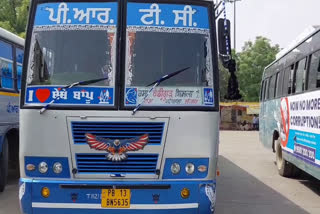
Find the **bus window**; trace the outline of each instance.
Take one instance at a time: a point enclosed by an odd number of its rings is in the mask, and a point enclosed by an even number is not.
[[[269,78],[265,80],[264,91],[264,100],[267,100],[268,98],[268,94],[269,90],[268,89],[270,80],[269,82]]]
[[[295,93],[298,93],[303,91],[304,90],[305,80],[306,63],[306,57],[299,62],[298,61],[297,66],[296,73],[294,81],[295,85]]]
[[[264,100],[263,99],[264,91],[264,85],[265,81],[262,81],[261,85],[260,94],[260,101]]]
[[[276,73],[275,83],[274,90],[274,95],[272,96],[277,97],[277,91],[279,90],[278,85],[279,87],[279,73],[280,72]]]
[[[285,96],[291,93],[291,87],[289,82],[290,70],[291,70],[290,67],[287,67],[284,71],[283,83],[282,92],[282,96]]]
[[[270,78],[268,97],[268,99],[273,99],[274,97],[275,84],[276,76],[274,75]]]
[[[24,53],[22,49],[18,48],[16,48],[16,62],[17,78],[17,87],[20,91],[21,87],[21,82],[22,70],[22,66]]]
[[[12,46],[2,41],[0,41],[0,88],[12,89],[14,88],[13,79],[13,63],[12,50]]]
[[[294,94],[294,82],[293,84],[294,74],[295,76],[294,71],[295,71],[294,68],[295,67],[293,63],[290,68],[288,77],[289,79],[287,87],[288,87],[288,95],[292,94],[293,92]]]
[[[308,89],[311,90],[315,89],[320,87],[320,51],[318,51],[313,54],[312,55],[311,60],[309,73],[308,80]]]

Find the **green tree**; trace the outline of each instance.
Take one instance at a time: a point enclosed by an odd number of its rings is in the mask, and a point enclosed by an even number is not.
[[[29,6],[30,0],[0,0],[0,27],[1,27],[10,31],[23,37],[25,37],[25,31],[27,22]]]
[[[237,54],[237,59],[238,69],[237,74],[239,82],[240,91],[243,97],[243,101],[255,102],[259,100],[259,94],[261,82],[262,75],[265,67],[275,60],[276,56],[280,49],[278,45],[273,46],[270,44],[270,40],[264,37],[256,37],[256,40],[253,42],[249,41],[245,43],[242,52]]]

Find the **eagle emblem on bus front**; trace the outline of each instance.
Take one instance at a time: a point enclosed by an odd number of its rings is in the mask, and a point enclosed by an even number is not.
[[[85,135],[86,137],[87,143],[91,149],[100,150],[106,151],[108,153],[106,156],[107,159],[113,161],[117,161],[115,162],[126,160],[128,156],[125,152],[132,151],[136,151],[141,150],[145,147],[149,140],[149,138],[148,134],[145,134],[139,137],[128,139],[121,139],[123,140],[115,139],[117,140],[108,139],[93,135],[93,134],[86,133]]]

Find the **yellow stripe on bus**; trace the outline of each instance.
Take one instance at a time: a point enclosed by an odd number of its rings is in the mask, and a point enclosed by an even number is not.
[[[18,97],[19,95],[19,93],[5,92],[1,92],[0,90],[0,95],[9,96]]]

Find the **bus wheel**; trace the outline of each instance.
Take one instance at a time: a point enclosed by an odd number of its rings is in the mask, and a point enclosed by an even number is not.
[[[294,168],[295,166],[289,162],[284,159],[282,153],[282,149],[281,145],[280,138],[277,140],[276,147],[276,163],[278,171],[278,172],[281,176],[288,177],[293,177],[294,175]]]
[[[7,184],[8,170],[8,140],[6,136],[4,139],[4,141],[2,147],[2,153],[0,153],[0,192],[3,192],[5,188],[6,182]]]

